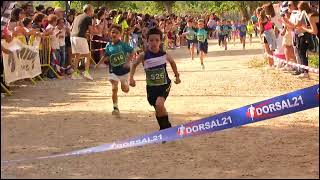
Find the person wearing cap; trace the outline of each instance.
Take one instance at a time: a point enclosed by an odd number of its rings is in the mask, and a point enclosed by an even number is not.
[[[83,11],[84,13],[79,15],[75,17],[73,24],[71,28],[71,37],[70,39],[71,43],[72,53],[75,56],[73,64],[74,71],[72,75],[72,79],[79,79],[80,75],[78,71],[78,65],[81,58],[85,58],[85,68],[84,77],[90,80],[94,80],[93,79],[89,72],[90,64],[90,52],[87,39],[86,38],[86,34],[89,29],[89,34],[93,34],[98,33],[98,30],[92,24],[92,19],[94,11],[93,6],[89,4],[88,4],[83,7]]]

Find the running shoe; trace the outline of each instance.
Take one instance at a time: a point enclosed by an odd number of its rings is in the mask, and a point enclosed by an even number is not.
[[[94,78],[90,75],[89,71],[85,71],[83,75],[85,78],[92,81],[93,79]]]
[[[112,115],[116,115],[116,116],[120,115],[120,111],[119,111],[118,107],[112,107],[115,109],[112,111]]]

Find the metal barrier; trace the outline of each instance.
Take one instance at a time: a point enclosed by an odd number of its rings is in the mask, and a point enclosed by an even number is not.
[[[273,55],[267,54],[269,53],[264,53],[264,55],[270,58],[274,58],[273,59],[286,64],[300,68],[307,70],[310,72],[312,72],[318,74],[319,74],[319,69],[306,66],[301,64],[290,62],[288,62],[284,59],[279,58]]]
[[[51,70],[58,79],[61,79],[62,77],[58,75],[56,71],[55,71],[51,65],[51,44],[50,36],[46,36],[41,38],[41,42],[39,48],[39,54],[41,67],[45,67],[49,68],[44,72],[48,72],[46,71]]]

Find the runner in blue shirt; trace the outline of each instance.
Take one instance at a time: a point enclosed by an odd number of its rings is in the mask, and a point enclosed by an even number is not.
[[[114,115],[119,115],[120,113],[118,106],[118,98],[117,94],[118,90],[118,84],[119,80],[121,83],[121,87],[122,91],[126,93],[129,92],[128,78],[128,74],[130,71],[130,62],[134,56],[134,52],[133,48],[129,46],[130,45],[120,40],[122,28],[118,25],[112,25],[111,30],[111,35],[112,41],[106,45],[105,49],[105,53],[109,62],[109,74],[108,78],[112,85],[112,93],[113,107],[114,109],[112,113]]]
[[[198,47],[200,52],[200,59],[202,68],[204,71],[205,67],[203,61],[208,51],[208,29],[205,29],[204,21],[203,19],[199,19],[198,22],[198,28],[196,34],[197,39],[198,43]]]
[[[193,26],[193,20],[191,19],[189,19],[187,25],[184,29],[182,34],[186,36],[188,48],[190,52],[190,57],[191,55],[192,60],[194,60],[194,50],[196,43],[197,45],[196,34],[196,30]]]
[[[245,49],[246,35],[247,29],[246,20],[244,19],[242,19],[240,25],[239,24],[239,29],[240,41],[243,46],[243,50]]]

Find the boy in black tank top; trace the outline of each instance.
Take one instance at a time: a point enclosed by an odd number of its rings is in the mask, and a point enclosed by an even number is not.
[[[156,113],[156,117],[161,130],[172,127],[169,121],[168,114],[164,105],[166,99],[169,94],[170,89],[171,85],[171,81],[169,78],[166,68],[166,61],[168,61],[171,66],[176,78],[175,83],[178,84],[181,82],[179,76],[176,64],[170,55],[169,55],[164,51],[160,50],[160,46],[162,38],[162,34],[161,30],[157,28],[149,29],[148,35],[147,33],[148,48],[145,52],[141,54],[137,60],[133,62],[130,73],[129,81],[130,86],[134,87],[136,85],[133,77],[137,66],[142,62],[146,73],[146,77],[147,85],[146,87],[147,91],[148,101],[150,105],[154,106]]]

